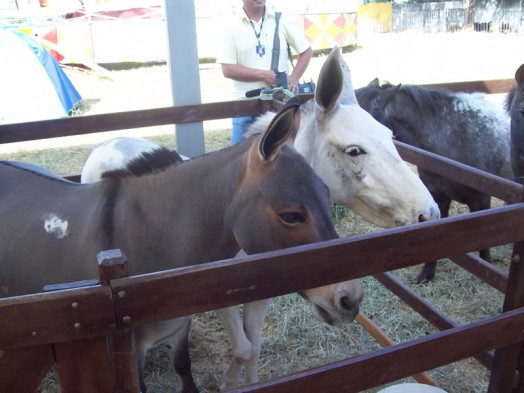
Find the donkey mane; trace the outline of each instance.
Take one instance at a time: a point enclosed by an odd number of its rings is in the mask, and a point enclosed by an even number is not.
[[[164,147],[160,147],[152,151],[144,153],[132,160],[123,168],[106,172],[102,174],[102,178],[114,178],[135,177],[139,177],[150,174],[161,172],[171,166],[177,165],[183,162],[182,158],[180,156],[176,151],[168,149]]]

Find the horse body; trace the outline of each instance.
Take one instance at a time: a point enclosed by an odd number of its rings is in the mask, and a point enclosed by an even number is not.
[[[508,179],[513,179],[510,159],[509,121],[502,109],[486,100],[485,94],[477,93],[453,93],[442,90],[424,88],[419,86],[381,84],[375,79],[365,87],[356,90],[356,95],[361,106],[365,109],[377,120],[392,130],[398,140],[431,152]],[[490,197],[480,192],[418,167],[419,175],[439,206],[441,217],[448,217],[451,200],[466,204],[471,212],[490,208]],[[435,263],[427,264],[416,281],[431,280],[435,273]],[[489,250],[481,250],[481,256],[490,261]]]
[[[147,140],[140,138],[136,138],[133,144],[126,143],[126,138],[115,137],[98,145],[91,153],[83,168],[81,175],[81,183],[91,183],[100,180],[99,174],[113,170],[117,168],[123,168],[127,163],[145,153],[154,151],[159,146]],[[107,152],[112,152],[108,156]]]
[[[170,164],[154,173],[142,174],[143,168],[156,168],[155,162],[164,152],[157,152],[133,162],[124,169],[106,174],[106,178],[100,182],[84,185],[75,184],[6,162],[0,162],[0,218],[7,231],[2,231],[0,238],[0,287],[5,297],[41,291],[42,285],[97,278],[96,253],[104,249],[119,248],[125,251],[132,275],[179,267],[181,262],[194,264],[233,257],[241,248],[251,253],[273,250],[337,237],[331,218],[324,185],[298,153],[283,145],[291,131],[296,108],[290,107],[281,112],[263,135],[234,147],[183,163],[175,156]],[[185,392],[197,391],[188,368],[187,333],[175,339],[175,369],[187,372],[182,378]],[[353,320],[362,297],[360,282],[356,279],[344,296],[346,306],[331,318]],[[327,296],[322,289],[304,290],[304,297],[311,299]],[[184,318],[176,325],[185,332],[189,330],[189,318]],[[334,284],[330,295],[339,296]],[[329,315],[335,308],[323,311]],[[335,300],[323,299],[326,304]]]
[[[505,103],[505,107],[511,119],[510,125],[511,143],[511,160],[512,166],[516,180],[523,184],[524,180],[524,63],[517,70],[515,74],[516,85],[512,88],[506,97]]]
[[[123,168],[132,160],[139,157],[144,153],[150,153],[159,148],[157,144],[142,138],[116,137],[98,144],[91,152],[83,167],[80,179],[82,183],[91,183],[101,180],[101,174],[119,168]],[[189,159],[184,156],[180,156],[183,161]]]

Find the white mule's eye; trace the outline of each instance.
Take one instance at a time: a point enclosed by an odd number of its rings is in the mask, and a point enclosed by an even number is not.
[[[362,154],[365,154],[365,151],[359,147],[357,146],[350,146],[345,149],[345,153],[350,156],[353,157],[355,157]]]

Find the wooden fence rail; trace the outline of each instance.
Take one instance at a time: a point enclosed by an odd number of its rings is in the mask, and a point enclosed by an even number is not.
[[[56,364],[63,392],[138,392],[132,328],[146,323],[281,295],[304,289],[371,275],[443,332],[289,376],[238,389],[243,392],[294,392],[298,391],[353,392],[377,386],[467,357],[476,356],[491,372],[489,392],[523,392],[522,363],[519,358],[524,337],[524,263],[524,208],[521,185],[397,142],[400,154],[408,161],[506,201],[507,205],[480,212],[314,244],[140,276],[126,277],[125,258],[99,260],[101,284],[46,293],[0,299],[0,350],[5,351],[0,357],[0,387],[9,391],[34,391],[52,365]],[[503,312],[484,320],[460,326],[386,272],[445,257],[449,257],[506,294]],[[0,126],[0,143],[5,143],[138,127],[209,120],[245,114],[258,114],[270,109],[279,109],[281,102],[239,101],[121,113]],[[471,253],[476,250],[515,242],[509,274],[493,267]],[[509,82],[472,82],[471,88],[495,91],[508,88]],[[190,302],[172,302],[182,296]]]

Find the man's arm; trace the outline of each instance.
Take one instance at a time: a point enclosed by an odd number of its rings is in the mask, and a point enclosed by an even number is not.
[[[298,91],[298,87],[299,81],[302,76],[306,70],[312,57],[313,52],[311,46],[305,51],[298,55],[296,66],[288,78],[289,90],[296,94]]]
[[[275,73],[270,70],[261,70],[247,67],[236,64],[222,64],[222,70],[224,77],[235,80],[245,82],[251,82],[262,81],[269,86],[276,85]]]

